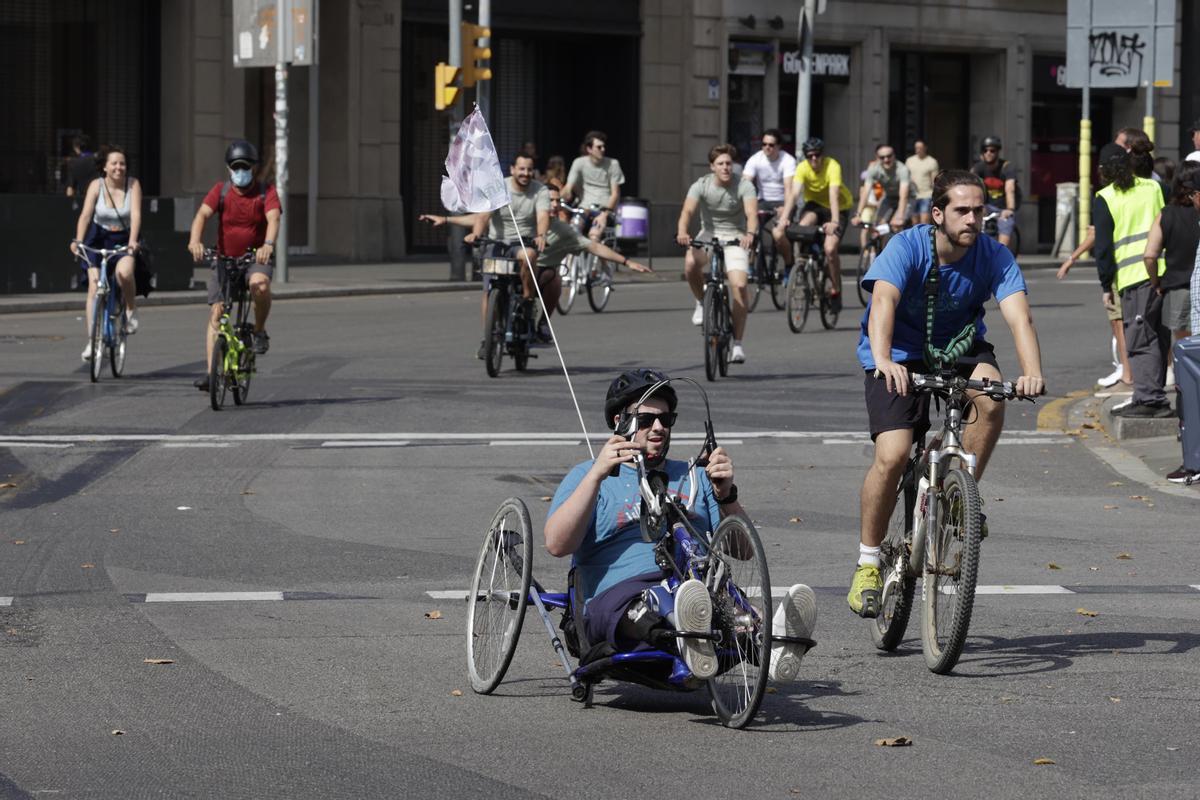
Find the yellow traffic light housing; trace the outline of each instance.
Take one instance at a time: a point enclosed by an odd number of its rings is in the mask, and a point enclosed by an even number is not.
[[[467,87],[473,87],[479,81],[492,79],[492,72],[486,63],[492,56],[492,49],[479,44],[480,39],[488,39],[492,36],[490,28],[465,22],[461,26],[462,51],[464,66],[462,70],[462,86]]]
[[[437,63],[435,70],[435,108],[440,111],[448,108],[454,104],[460,90],[454,83],[460,68],[442,63]]]

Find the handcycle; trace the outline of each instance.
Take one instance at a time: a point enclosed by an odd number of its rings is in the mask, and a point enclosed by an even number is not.
[[[704,397],[706,437],[699,454],[689,461],[691,495],[686,501],[668,492],[659,473],[648,470],[640,454],[634,460],[641,497],[640,527],[643,540],[654,544],[656,561],[673,591],[686,579],[700,580],[709,591],[713,609],[710,631],[659,630],[655,646],[619,653],[606,643],[595,646],[586,640],[581,596],[573,569],[565,592],[548,592],[532,575],[532,534],[528,509],[518,497],[503,501],[486,531],[467,598],[467,668],[474,692],[488,695],[500,684],[513,658],[528,605],[535,606],[570,686],[573,699],[591,708],[595,686],[606,679],[631,682],[657,689],[688,692],[707,686],[715,713],[727,727],[742,728],[755,716],[765,691],[773,644],[795,644],[811,649],[816,643],[810,638],[772,634],[772,587],[761,542],[751,521],[742,515],[726,516],[713,532],[697,530],[686,511],[695,503],[698,484],[695,471],[717,446],[707,398],[699,384],[688,378],[674,378],[649,387],[639,404],[668,382],[688,382]],[[717,673],[706,682],[694,676],[671,643],[686,638],[711,640],[717,657]],[[561,636],[557,633],[549,611],[562,610]]]
[[[98,382],[103,367],[104,355],[107,351],[112,377],[119,378],[123,373],[127,352],[128,323],[123,294],[119,281],[110,279],[110,274],[115,268],[114,260],[133,253],[129,245],[108,249],[91,248],[81,243],[76,243],[77,257],[90,267],[86,254],[91,253],[101,258],[97,286],[91,311],[92,315],[89,341],[91,345],[89,368],[91,382]]]
[[[931,393],[945,406],[942,427],[926,447],[925,441],[916,441],[896,491],[896,503],[881,549],[881,572],[883,583],[878,614],[871,624],[872,639],[879,649],[892,652],[901,642],[911,613],[916,582],[922,583],[922,643],[926,664],[933,673],[946,674],[954,668],[963,650],[973,609],[981,542],[984,535],[980,496],[975,478],[976,455],[965,450],[961,439],[965,413],[985,396],[996,402],[1018,398],[1013,383],[967,379],[948,369],[932,374],[911,374],[911,391]]]
[[[824,329],[833,329],[836,325],[839,313],[834,309],[830,296],[833,285],[826,263],[823,247],[824,235],[820,226],[796,225],[787,226],[787,237],[793,244],[796,254],[791,272],[788,278],[786,313],[789,329],[794,333],[803,332],[811,307],[816,303]]]
[[[209,398],[212,409],[217,412],[223,408],[228,394],[232,394],[235,405],[241,406],[247,401],[253,376],[256,370],[253,343],[254,326],[249,320],[251,305],[248,288],[248,269],[255,261],[255,253],[250,251],[238,257],[223,256],[213,249],[205,248],[203,258],[212,266],[214,275],[220,283],[222,311],[209,365]]]
[[[739,245],[738,239],[721,242],[715,237],[710,241],[706,242],[695,239],[690,240],[690,247],[706,250],[711,254],[710,265],[702,300],[703,319],[701,329],[704,340],[705,373],[708,381],[715,381],[718,374],[722,377],[727,376],[730,353],[733,339],[733,326],[729,292],[726,282],[724,247],[728,245]]]
[[[868,231],[868,241],[866,246],[862,248],[856,267],[854,276],[856,292],[861,305],[865,308],[870,297],[862,288],[861,281],[885,246],[891,235],[891,225],[886,222],[877,224],[862,222],[854,227]]]
[[[754,251],[751,258],[752,269],[748,286],[749,295],[747,307],[747,312],[753,312],[757,305],[759,296],[765,289],[769,289],[773,303],[778,310],[784,310],[786,305],[785,289],[788,276],[785,263],[776,246],[770,223],[776,213],[776,209],[760,209],[758,213],[759,225]]]
[[[603,312],[613,290],[613,279],[617,265],[590,252],[567,255],[559,267],[563,287],[557,307],[561,314],[567,314],[579,294],[586,292],[589,303],[594,312]],[[590,212],[580,206],[573,206],[560,200],[560,207],[572,215],[570,224],[586,236],[591,215],[601,211],[608,211],[610,223],[616,218],[613,210],[593,206]],[[605,228],[602,238],[603,243],[615,249],[616,241],[616,227],[612,223]]]
[[[503,357],[506,353],[511,356],[517,371],[525,371],[529,358],[537,358],[530,351],[535,329],[534,304],[523,297],[521,274],[522,265],[518,257],[482,254],[480,258],[481,274],[491,278],[491,285],[488,292],[484,334],[485,346],[485,365],[488,376],[495,378],[499,375]],[[479,236],[474,243],[477,247],[493,246],[500,252],[507,252],[508,243]]]

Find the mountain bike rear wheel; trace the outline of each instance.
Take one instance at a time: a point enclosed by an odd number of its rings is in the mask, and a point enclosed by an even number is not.
[[[823,327],[827,330],[835,329],[840,312],[833,309],[832,300],[830,293],[833,288],[833,281],[826,268],[821,268],[818,273],[817,286],[813,289],[818,298],[818,304],[819,316]]]
[[[557,304],[557,308],[560,314],[566,315],[570,310],[577,296],[580,287],[577,282],[576,275],[580,260],[576,254],[567,255],[559,266],[559,273],[562,285],[562,289]]]
[[[885,651],[893,651],[902,641],[911,613],[916,579],[908,574],[913,515],[917,499],[914,467],[911,461],[900,480],[894,508],[882,546],[880,571],[883,581],[879,612],[870,628],[875,647]]]
[[[507,304],[505,291],[501,285],[493,285],[488,296],[485,328],[486,344],[485,365],[488,376],[495,378],[499,375],[501,365],[504,352]]]
[[[717,364],[719,375],[723,377],[727,377],[732,340],[732,317],[729,305],[729,295],[723,288],[717,294],[716,306],[717,314]]]
[[[742,515],[732,515],[721,521],[713,535],[704,582],[713,600],[713,629],[722,633],[721,641],[715,644],[718,663],[718,674],[707,682],[714,710],[726,727],[743,728],[756,714],[766,688],[771,654],[772,596],[768,568],[761,541],[752,523]]]
[[[112,343],[109,349],[109,359],[111,375],[115,378],[119,378],[123,373],[126,361],[127,315],[123,307],[113,319],[113,334]]]
[[[789,329],[794,333],[802,332],[806,323],[812,300],[807,276],[808,266],[808,259],[795,262],[790,275],[787,294],[786,311]]]
[[[519,498],[509,498],[501,504],[485,534],[467,600],[467,666],[472,687],[476,693],[488,694],[498,686],[511,662],[523,624],[532,578],[532,539],[530,517],[525,505]]]
[[[981,503],[975,479],[964,470],[954,469],[947,472],[937,504],[933,541],[927,542],[924,572],[922,628],[923,650],[928,668],[939,675],[949,673],[958,661],[965,643],[971,618],[975,593],[979,558],[981,526]]]
[[[718,373],[718,365],[720,354],[719,342],[720,330],[717,318],[717,301],[715,288],[711,285],[705,287],[702,303],[703,315],[702,331],[704,344],[705,375],[708,381],[715,381]]]
[[[772,272],[770,290],[773,304],[777,310],[786,310],[786,290],[787,272],[786,265],[778,254],[773,254],[770,263],[770,268]]]
[[[242,346],[238,359],[237,378],[232,390],[233,398],[236,405],[244,405],[247,401],[255,366],[255,354],[253,348],[252,327],[244,326],[240,339]]]

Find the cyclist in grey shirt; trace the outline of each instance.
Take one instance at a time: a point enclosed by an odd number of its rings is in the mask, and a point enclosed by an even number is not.
[[[606,156],[606,135],[599,131],[589,131],[581,147],[583,154],[573,161],[569,170],[564,191],[565,199],[579,198],[579,205],[585,208],[596,206],[609,209],[616,209],[620,195],[619,187],[625,183],[625,177],[618,161]],[[607,223],[608,213],[601,211],[593,217],[589,236],[594,240],[599,240]]]
[[[906,165],[897,162],[895,149],[891,145],[881,144],[875,149],[876,160],[866,171],[860,193],[857,211],[851,221],[851,225],[858,225],[869,194],[877,182],[881,186],[883,192],[876,218],[879,223],[889,221],[893,231],[898,231],[904,228],[911,182],[910,173]]]

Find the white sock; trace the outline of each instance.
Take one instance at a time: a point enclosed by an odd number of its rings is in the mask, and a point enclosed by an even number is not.
[[[858,564],[872,566],[878,568],[881,563],[880,559],[881,547],[870,547],[860,543]]]
[[[733,340],[733,345],[735,346],[739,346],[739,348],[742,344],[741,340]]]

